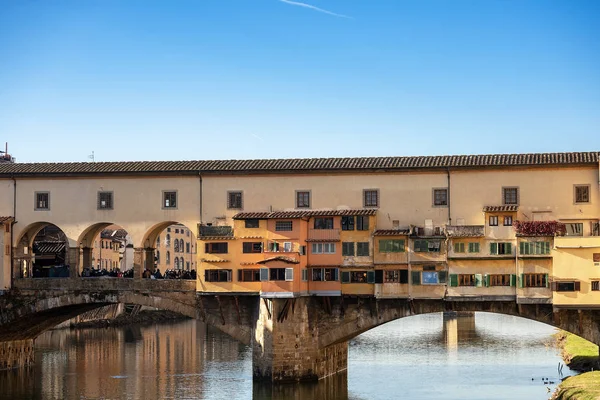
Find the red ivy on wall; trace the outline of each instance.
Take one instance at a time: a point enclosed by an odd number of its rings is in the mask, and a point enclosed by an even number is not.
[[[526,236],[560,236],[565,234],[566,230],[564,224],[557,221],[516,221],[512,224],[518,234]]]

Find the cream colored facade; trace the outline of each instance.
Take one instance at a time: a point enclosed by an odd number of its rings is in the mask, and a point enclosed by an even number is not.
[[[93,247],[93,238],[108,225],[117,224],[129,233],[137,252],[145,252],[144,265],[149,266],[157,252],[160,270],[167,269],[164,229],[177,223],[186,226],[184,244],[190,241],[190,267],[199,266],[198,291],[256,291],[257,282],[237,282],[235,275],[229,283],[203,282],[203,269],[239,269],[242,258],[240,240],[231,241],[228,254],[204,254],[205,239],[198,239],[198,226],[234,226],[233,216],[241,212],[297,211],[297,191],[309,191],[311,210],[377,209],[376,215],[370,217],[369,232],[340,232],[335,254],[321,257],[324,264],[336,265],[339,269],[382,270],[409,270],[410,283],[397,283],[394,288],[385,283],[348,283],[340,285],[342,293],[388,297],[440,298],[444,297],[511,296],[522,302],[546,302],[567,306],[575,304],[600,305],[600,291],[592,290],[593,282],[600,278],[593,259],[600,250],[599,233],[591,227],[600,220],[599,173],[598,153],[571,155],[541,155],[533,162],[520,155],[505,156],[505,165],[494,161],[494,156],[462,157],[462,161],[431,164],[424,158],[423,167],[307,168],[300,170],[260,166],[262,161],[249,162],[248,166],[229,169],[223,161],[224,167],[173,170],[127,172],[130,164],[116,163],[110,166],[121,172],[102,172],[102,165],[92,173],[82,166],[80,173],[52,172],[29,173],[27,165],[18,173],[19,164],[0,170],[0,216],[15,216],[12,244],[14,257],[22,257],[36,232],[48,222],[58,226],[67,235],[73,255],[80,258],[81,249]],[[583,223],[581,236],[542,239],[516,235],[512,223],[505,225],[501,222],[506,216],[515,221],[557,221],[568,224]],[[443,279],[458,275],[475,275],[477,280],[491,274],[515,276],[514,284],[500,287],[472,286],[453,286]],[[378,241],[384,237],[374,237],[374,230],[411,231],[397,236],[405,241],[406,253],[392,256],[378,254]],[[438,234],[428,236],[440,241],[439,251],[429,252],[417,251],[419,236],[416,227],[439,228]],[[519,243],[532,240],[552,241],[552,253],[541,256],[519,254]],[[341,257],[343,241],[369,242],[369,256]],[[448,237],[445,232],[450,226],[482,226],[483,234],[477,237]],[[504,189],[514,189],[516,194],[515,211],[491,212],[483,209],[505,205]],[[454,243],[479,242],[479,254],[455,254]],[[552,282],[578,281],[581,288],[575,293],[553,290]],[[112,192],[114,206],[109,210],[98,210],[98,192]],[[306,293],[301,279],[303,267],[296,264],[293,283],[284,283],[299,293]],[[259,241],[278,240],[271,220],[261,220],[264,230]],[[431,272],[439,273],[440,283],[419,285],[412,281]],[[35,205],[37,192],[49,193],[49,209],[41,210]],[[544,286],[528,287],[523,283],[531,274],[544,275]],[[511,243],[509,253],[491,254],[492,243]],[[165,207],[165,192],[176,192],[177,207]],[[434,204],[434,189],[447,192],[446,204]],[[575,186],[588,188],[586,201],[575,201]],[[365,204],[365,190],[376,191],[377,205]],[[233,236],[239,238],[253,234],[237,226]],[[231,192],[238,196],[239,204],[231,204]],[[500,219],[496,227],[490,223],[490,216]],[[3,288],[11,285],[4,272]],[[188,255],[186,251],[182,255],[187,269]],[[175,256],[174,251],[170,256],[172,268]],[[193,245],[199,248],[194,258]],[[297,238],[286,237],[295,244]]]

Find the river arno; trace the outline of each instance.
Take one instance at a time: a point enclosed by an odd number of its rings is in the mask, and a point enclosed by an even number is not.
[[[556,349],[551,345],[554,328],[520,318],[482,313],[478,313],[473,317],[443,318],[442,314],[433,314],[402,319],[372,330],[358,337],[350,343],[348,373],[313,384],[276,387],[253,385],[251,349],[196,321],[186,321],[161,325],[71,331],[59,330],[46,332],[36,340],[36,366],[28,370],[0,371],[0,398],[13,399],[233,399],[391,399],[547,399],[559,381],[557,367],[561,360]],[[541,378],[549,378],[555,385],[544,385]],[[563,373],[570,373],[565,366]]]

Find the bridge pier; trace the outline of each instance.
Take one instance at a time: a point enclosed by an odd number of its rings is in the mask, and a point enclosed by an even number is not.
[[[154,253],[154,249],[152,248],[145,248],[144,251],[144,268],[147,269],[152,272],[155,272]],[[161,271],[162,274],[165,271]]]
[[[255,381],[270,381],[280,383],[306,381],[315,381],[347,370],[348,342],[344,341],[319,349],[318,307],[313,304],[313,299],[306,297],[292,299],[261,299],[253,337],[253,376]]]
[[[93,253],[93,248],[89,247],[83,247],[82,250],[82,268],[78,268],[76,272],[79,273],[84,269],[86,268],[91,270],[93,267],[93,259],[92,261]]]
[[[0,370],[5,370],[33,365],[34,361],[34,339],[27,339],[23,340],[17,340],[0,342]]]
[[[142,275],[144,266],[143,261],[144,257],[144,248],[134,248],[134,252],[133,265],[134,274],[133,278],[136,279],[142,279]]]
[[[66,264],[69,265],[69,270],[70,278],[78,278],[80,274],[79,272],[81,263],[81,252],[79,247],[68,247],[66,258],[67,256]]]

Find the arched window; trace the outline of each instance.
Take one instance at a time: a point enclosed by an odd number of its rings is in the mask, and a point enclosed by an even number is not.
[[[160,240],[160,236],[161,235],[157,236],[156,245],[158,247],[159,247],[161,243]]]
[[[167,251],[166,254],[166,264],[169,265],[170,265],[170,251]]]
[[[174,252],[177,253],[179,252],[179,241],[176,239],[175,238],[174,245]]]
[[[160,264],[160,251],[158,250],[157,249],[155,253],[156,253],[155,259],[156,257],[156,263],[159,264]]]
[[[183,253],[185,249],[184,246],[184,240],[182,239],[180,239],[179,244],[179,248],[181,253]]]
[[[182,257],[180,257],[180,268],[183,269],[184,269],[184,258]]]
[[[168,235],[167,233],[166,240],[166,247],[170,247],[171,238],[169,233]]]
[[[174,267],[175,269],[179,269],[179,258],[175,257],[174,262]]]

